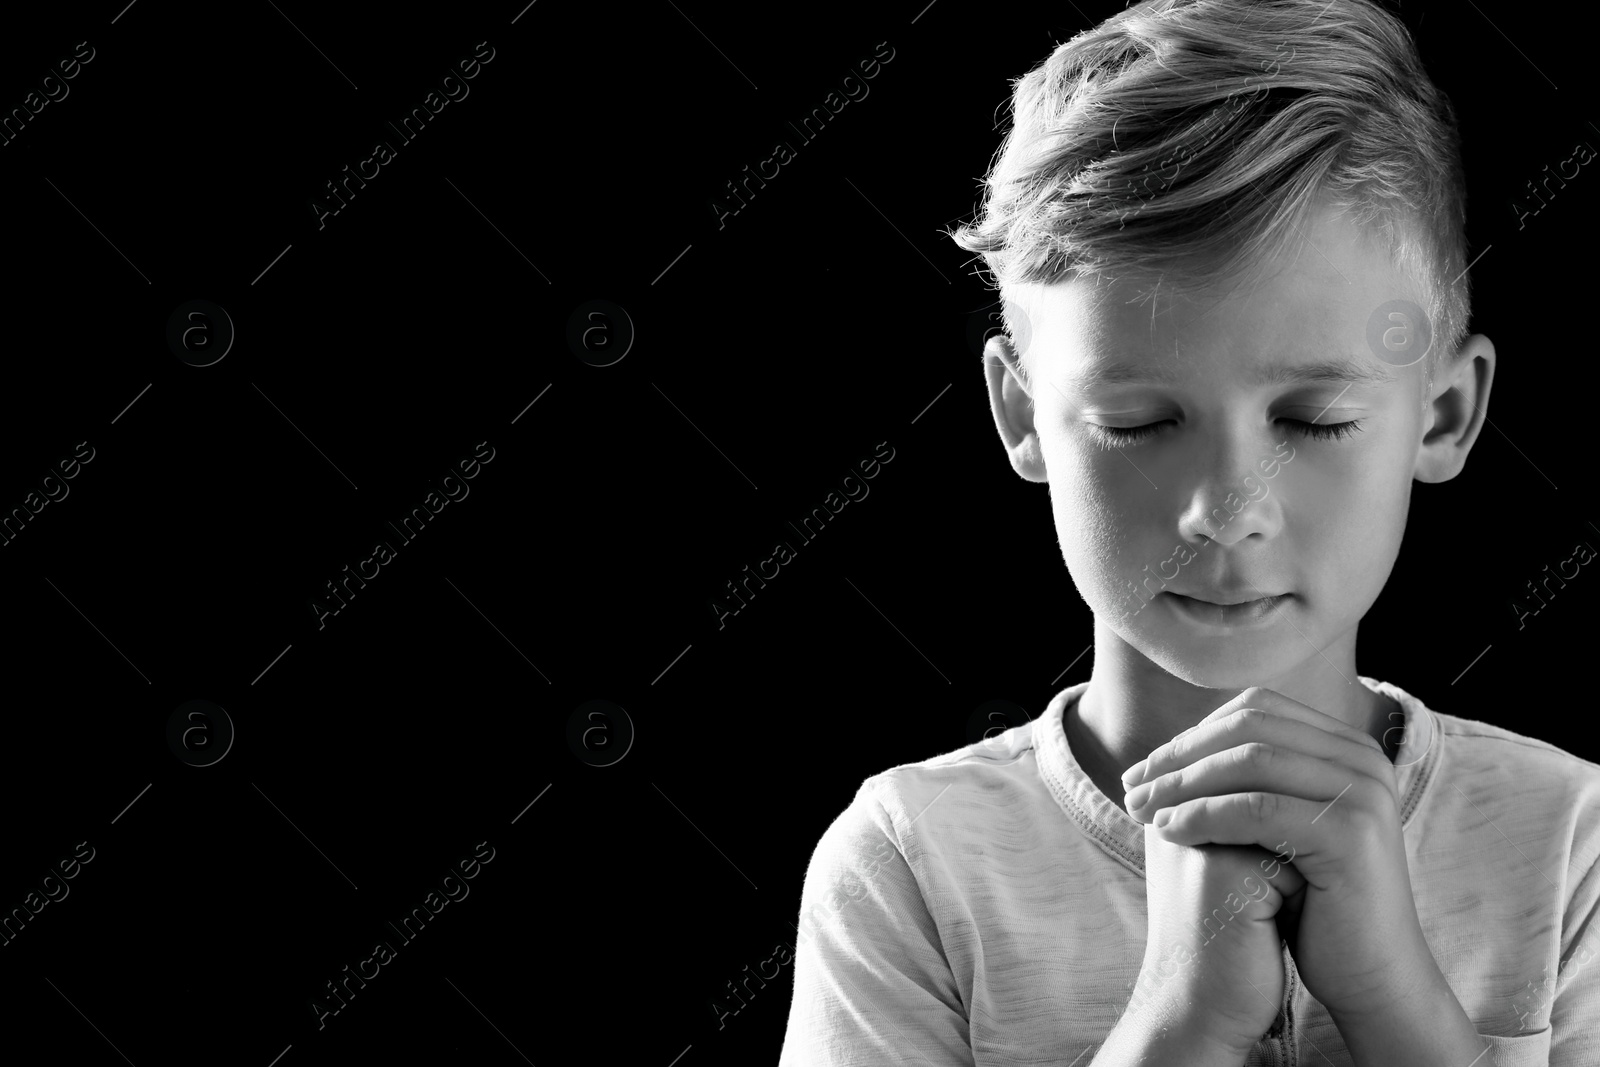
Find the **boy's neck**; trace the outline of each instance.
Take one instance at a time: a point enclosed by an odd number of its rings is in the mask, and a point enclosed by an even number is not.
[[[1064,724],[1073,755],[1101,791],[1120,806],[1124,792],[1119,776],[1129,767],[1236,696],[1244,689],[1209,689],[1190,685],[1159,667],[1097,619],[1095,657],[1091,679]],[[1403,720],[1389,714],[1399,710],[1396,702],[1367,688],[1358,680],[1354,662],[1355,628],[1285,676],[1252,681],[1369,733],[1393,760]]]

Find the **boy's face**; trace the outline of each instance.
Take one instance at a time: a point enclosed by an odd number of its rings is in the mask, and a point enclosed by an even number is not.
[[[1382,589],[1401,545],[1413,477],[1435,482],[1453,476],[1465,454],[1442,458],[1423,445],[1436,413],[1423,402],[1425,358],[1412,363],[1379,357],[1367,342],[1375,309],[1399,298],[1425,307],[1425,295],[1347,224],[1324,213],[1302,231],[1310,241],[1255,286],[1175,301],[1156,287],[1157,301],[1138,298],[1153,286],[1080,280],[1018,287],[1012,295],[1028,319],[1019,339],[1033,403],[1011,379],[995,414],[1037,434],[1037,446],[1012,446],[1018,472],[1049,484],[1058,538],[1072,579],[1100,622],[1169,673],[1197,686],[1236,689],[1287,676],[1354,629]],[[1333,363],[1373,380],[1262,381],[1261,370],[1302,372]],[[1138,375],[1168,373],[1170,382],[1096,382],[1093,373],[1112,364]],[[1151,437],[1112,440],[1102,428],[1154,427]],[[1345,437],[1321,439],[1306,431],[1356,420]],[[1196,601],[1234,603],[1279,596],[1229,612]]]

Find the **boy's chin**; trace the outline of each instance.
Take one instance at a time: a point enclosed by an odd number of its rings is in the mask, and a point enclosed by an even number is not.
[[[1283,672],[1275,663],[1264,659],[1256,666],[1247,665],[1220,669],[1214,664],[1179,663],[1170,665],[1161,664],[1165,670],[1186,683],[1199,688],[1219,690],[1242,690],[1253,686],[1264,685],[1270,688],[1273,681]]]
[[[1234,690],[1269,684],[1271,680],[1290,674],[1305,658],[1306,640],[1291,627],[1272,625],[1233,632],[1192,627],[1185,619],[1164,617],[1154,606],[1145,617],[1126,620],[1111,627],[1121,641],[1152,666],[1188,684],[1207,689]]]
[[[1169,634],[1152,641],[1136,641],[1133,646],[1160,669],[1186,683],[1201,688],[1224,690],[1236,690],[1258,685],[1267,685],[1293,668],[1295,659],[1283,645],[1278,634],[1260,634],[1232,643],[1234,647],[1220,648],[1213,644],[1175,642]]]

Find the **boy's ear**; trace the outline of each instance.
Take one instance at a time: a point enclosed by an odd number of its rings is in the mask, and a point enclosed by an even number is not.
[[[985,344],[983,364],[996,426],[1014,469],[1020,477],[1032,482],[1048,482],[1048,477],[1033,419],[1033,401],[1028,388],[1022,382],[1020,361],[1009,337],[1004,334],[995,334]]]
[[[1465,342],[1452,361],[1441,369],[1428,398],[1424,417],[1433,420],[1421,439],[1414,469],[1414,478],[1420,482],[1435,483],[1452,480],[1460,471],[1484,424],[1495,363],[1495,350],[1492,342],[1483,334],[1473,334]]]

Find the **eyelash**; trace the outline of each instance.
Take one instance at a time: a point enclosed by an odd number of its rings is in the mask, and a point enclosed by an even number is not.
[[[1086,423],[1095,442],[1102,447],[1109,450],[1125,445],[1136,444],[1155,435],[1161,423],[1129,428],[1116,428]],[[1333,424],[1315,424],[1296,419],[1282,420],[1293,424],[1298,432],[1310,437],[1323,440],[1332,440],[1346,438],[1360,432],[1362,419]]]

